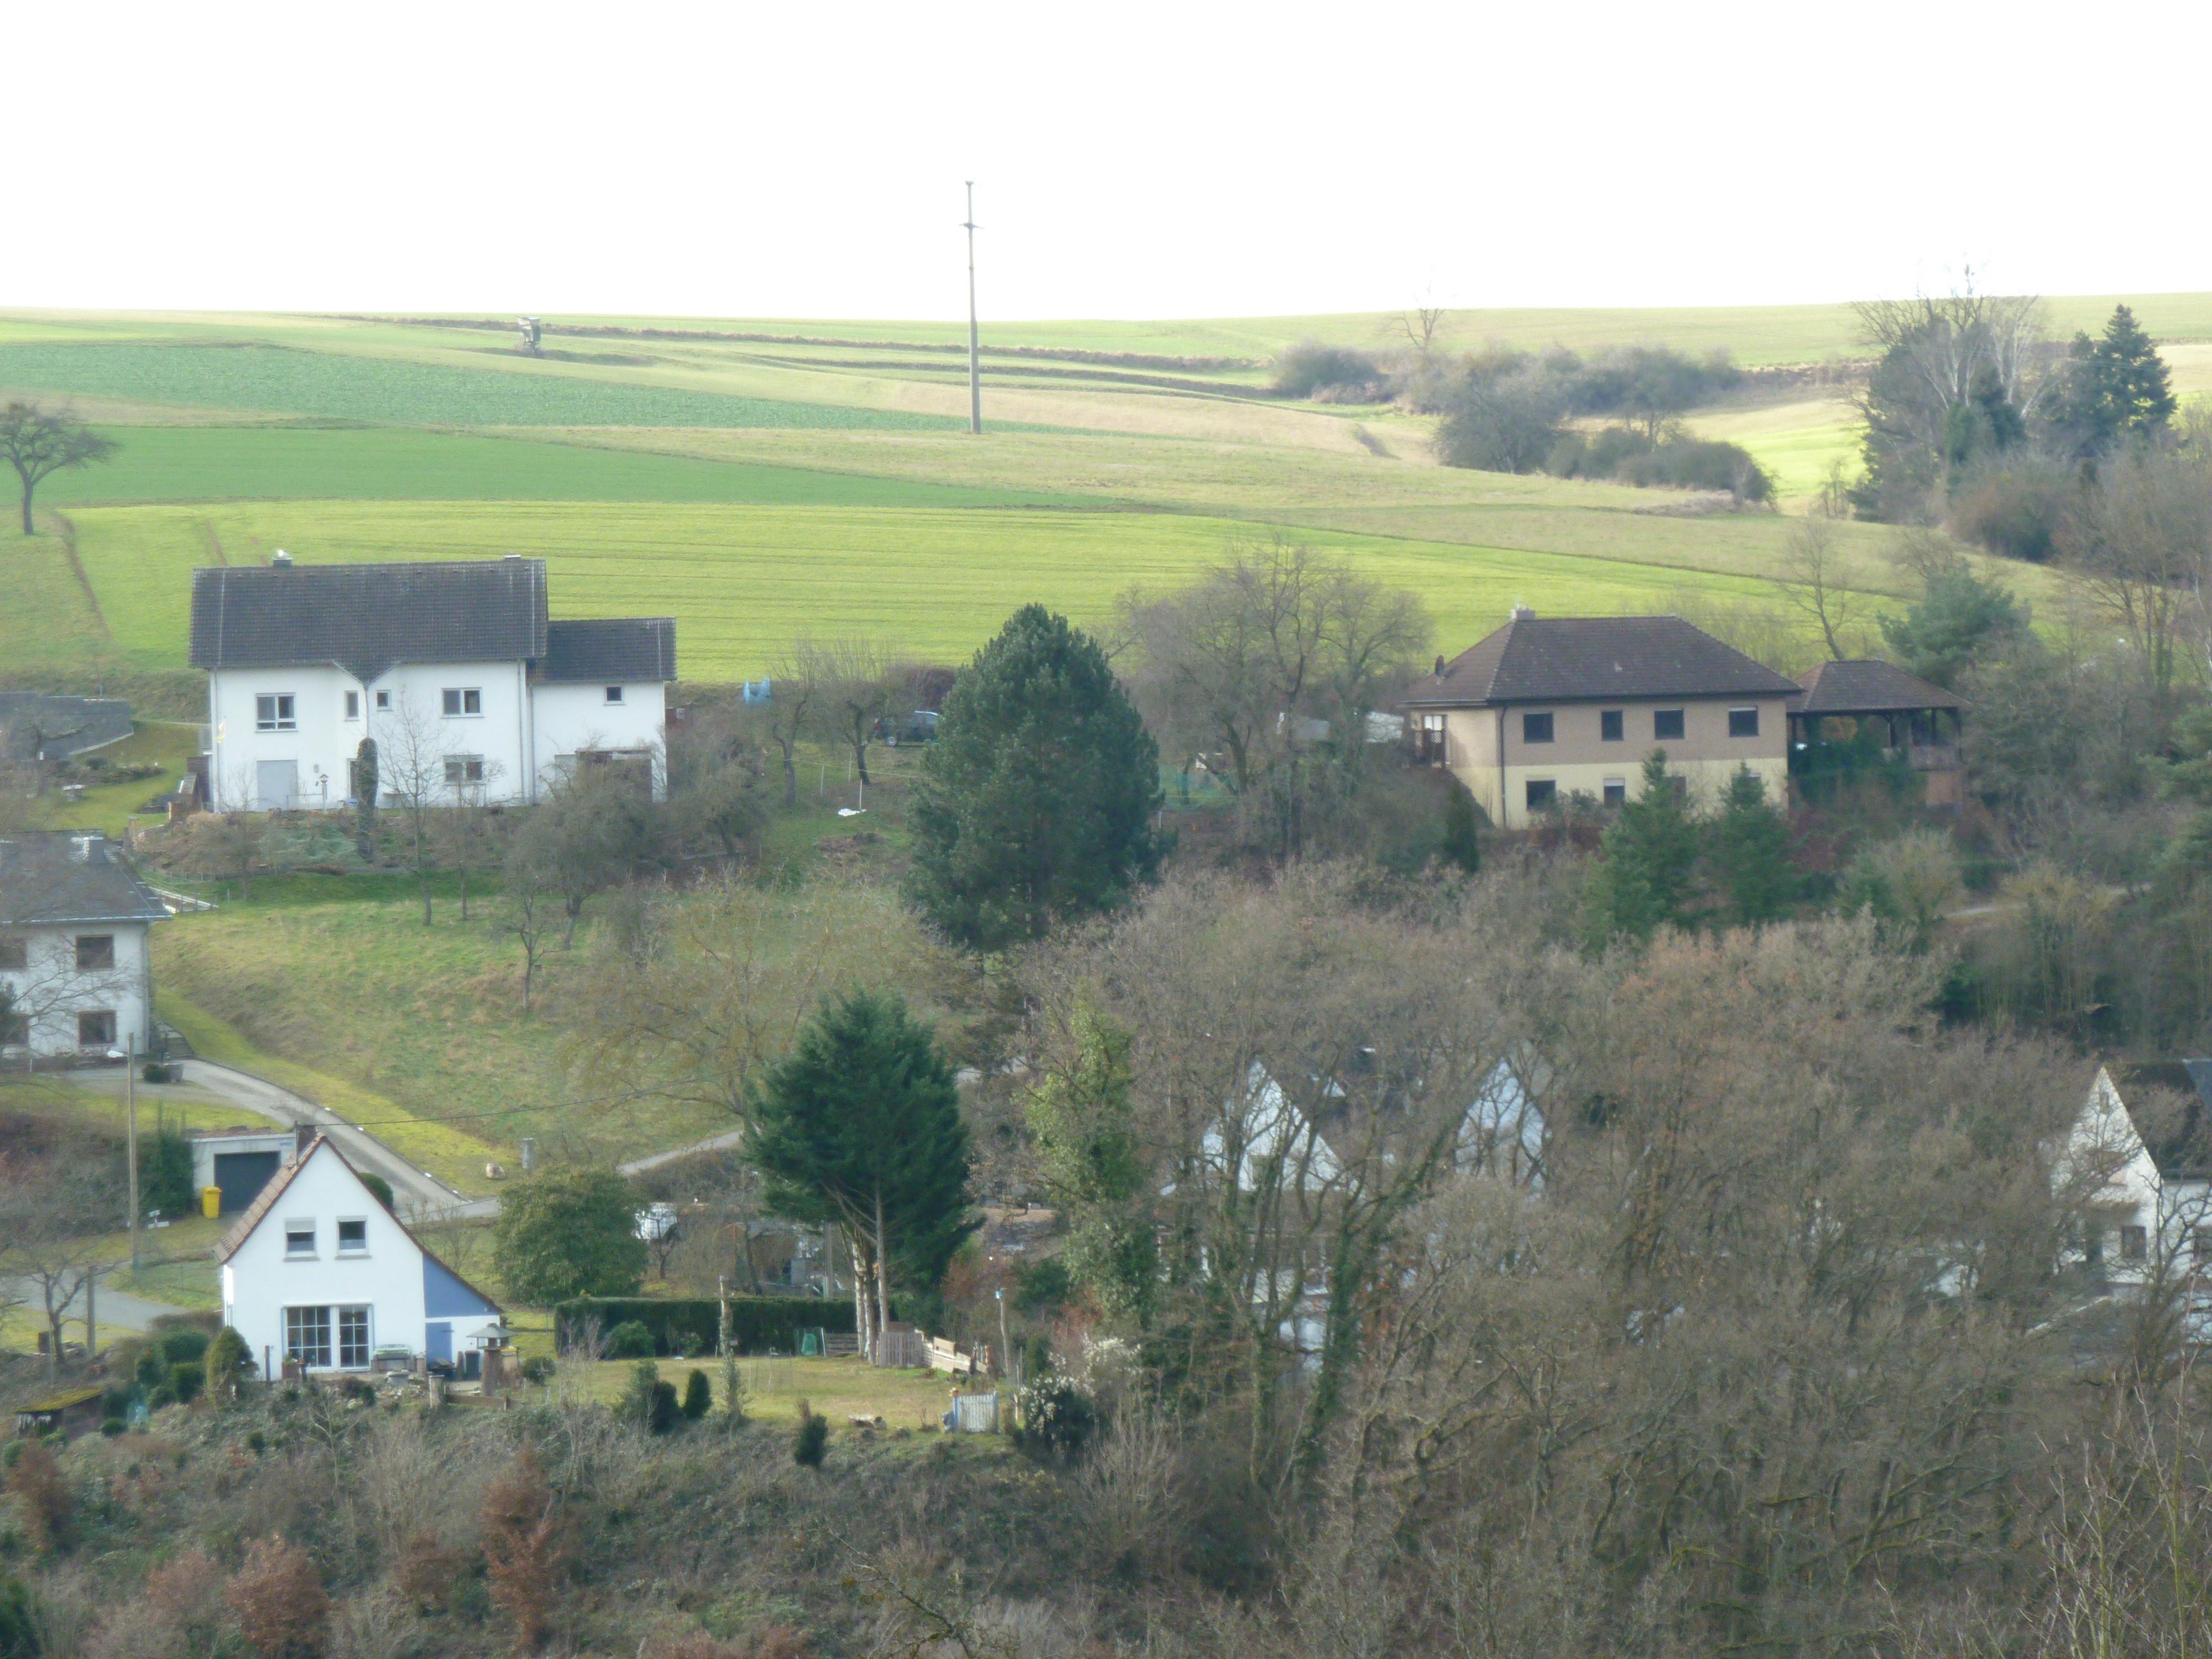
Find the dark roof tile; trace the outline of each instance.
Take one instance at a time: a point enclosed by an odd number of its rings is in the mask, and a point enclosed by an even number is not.
[[[534,660],[545,655],[548,628],[545,566],[542,560],[510,557],[487,561],[201,568],[194,571],[190,661],[204,669],[295,666],[335,663],[363,681],[374,679],[397,663]]]
[[[0,924],[27,926],[109,921],[165,920],[170,912],[125,860],[119,848],[95,832],[23,832],[0,838]]]
[[[548,683],[668,682],[676,678],[675,623],[672,617],[556,621],[548,624],[546,648],[538,678]]]
[[[1401,702],[1410,707],[1468,707],[1516,703],[1678,697],[1766,696],[1796,694],[1798,684],[1680,618],[1673,616],[1579,618],[1518,617],[1444,665],[1441,673],[1424,676],[1409,687]]]

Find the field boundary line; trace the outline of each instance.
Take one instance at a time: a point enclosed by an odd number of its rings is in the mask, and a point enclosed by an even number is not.
[[[57,510],[49,509],[60,527],[62,542],[68,563],[82,593],[101,635],[112,647],[115,642],[114,635],[78,553],[76,544],[76,526],[69,516]]]

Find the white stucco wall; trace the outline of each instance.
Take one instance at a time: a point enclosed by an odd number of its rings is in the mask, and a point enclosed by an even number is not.
[[[536,759],[541,786],[556,780],[573,755],[584,750],[651,753],[653,761],[655,796],[665,796],[665,781],[663,750],[666,715],[665,686],[660,683],[623,683],[620,704],[607,702],[608,684],[539,684],[533,688]]]
[[[395,1218],[384,1209],[329,1143],[319,1143],[252,1233],[222,1267],[221,1282],[224,1320],[244,1338],[258,1368],[266,1360],[271,1375],[282,1374],[287,1307],[367,1307],[369,1310],[369,1348],[399,1344],[419,1354],[425,1346],[424,1282],[422,1249]],[[313,1221],[316,1248],[313,1255],[287,1256],[287,1222]],[[366,1221],[366,1250],[341,1254],[337,1248],[337,1223],[357,1218]],[[337,1369],[337,1314],[332,1311],[331,1369]]]
[[[296,766],[298,807],[309,810],[339,806],[349,797],[351,762],[364,735],[375,737],[381,752],[382,787],[388,792],[409,744],[403,727],[411,710],[430,757],[481,757],[487,763],[486,799],[526,799],[531,790],[528,691],[520,662],[400,665],[366,684],[335,665],[307,668],[227,670],[210,674],[210,704],[216,804],[223,810],[265,810],[269,804],[261,793],[262,763],[290,761]],[[288,693],[295,696],[295,729],[290,732],[258,730],[258,697]],[[481,714],[448,716],[442,710],[447,689],[478,691]],[[357,693],[359,714],[348,720],[344,696]],[[377,708],[378,693],[388,694],[390,708]]]
[[[116,1015],[115,1048],[145,1052],[149,1045],[148,923],[102,921],[55,927],[9,928],[7,935],[24,943],[26,966],[21,971],[0,971],[27,1023],[31,1051],[42,1056],[77,1052],[79,1012],[95,1010],[112,1010]],[[76,940],[80,935],[106,935],[113,938],[113,968],[80,973],[76,969]]]

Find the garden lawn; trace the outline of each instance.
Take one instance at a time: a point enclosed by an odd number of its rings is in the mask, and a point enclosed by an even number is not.
[[[162,769],[161,775],[88,787],[74,801],[56,791],[40,799],[36,811],[37,827],[51,829],[94,829],[118,840],[123,836],[129,819],[151,798],[176,787],[184,776],[185,761],[199,750],[199,726],[185,722],[138,721],[130,738],[96,753],[114,766],[157,765]]]
[[[848,1419],[854,1415],[881,1415],[888,1430],[938,1430],[956,1382],[948,1373],[872,1367],[850,1356],[833,1358],[743,1358],[739,1363],[747,1391],[747,1413],[766,1422],[795,1425],[802,1399],[815,1413],[830,1419],[833,1441],[854,1431]],[[636,1361],[609,1361],[590,1364],[586,1385],[592,1397],[611,1405],[622,1398],[635,1375]],[[657,1362],[661,1380],[675,1384],[680,1399],[690,1370],[696,1368],[708,1374],[719,1412],[725,1401],[720,1361],[708,1357],[691,1360],[665,1358]]]

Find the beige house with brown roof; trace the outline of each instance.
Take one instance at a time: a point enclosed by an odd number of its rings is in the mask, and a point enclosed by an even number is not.
[[[1699,810],[1717,805],[1739,768],[1761,777],[1770,800],[1780,804],[1788,793],[1788,711],[1804,688],[1676,617],[1540,618],[1523,606],[1506,625],[1410,686],[1401,701],[1416,761],[1446,767],[1466,785],[1494,825],[1520,830],[1577,793],[1604,805],[1619,805],[1640,793],[1643,762],[1658,750]]]

